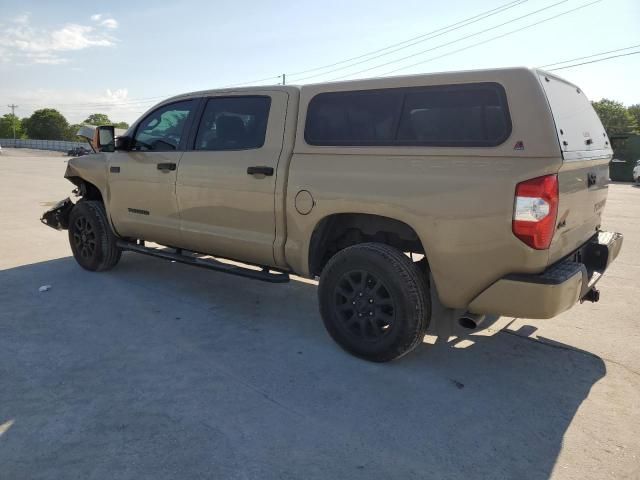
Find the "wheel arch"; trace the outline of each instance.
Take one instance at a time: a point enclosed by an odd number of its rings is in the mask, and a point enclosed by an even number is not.
[[[94,154],[75,158],[68,161],[64,177],[80,188],[83,184],[87,186],[87,194],[91,195],[91,200],[101,200],[106,208],[108,196],[108,180],[107,176],[108,158],[105,153]]]
[[[105,204],[104,198],[100,189],[94,184],[86,180],[79,176],[71,176],[66,178],[78,188],[78,195],[82,197],[87,200],[92,200],[99,201]]]
[[[109,210],[109,206],[106,197],[105,192],[95,184],[79,175],[70,175],[68,174],[64,177],[77,187],[77,194],[85,200],[101,202],[105,210],[109,225],[116,236],[120,236],[117,231],[114,224]]]
[[[316,223],[309,242],[308,259],[309,272],[311,276],[319,276],[330,257],[349,246],[361,243],[374,242],[392,246],[404,252],[410,252],[423,255],[427,259],[427,254],[422,241],[414,228],[405,222],[389,217],[366,213],[336,213],[324,217]]]

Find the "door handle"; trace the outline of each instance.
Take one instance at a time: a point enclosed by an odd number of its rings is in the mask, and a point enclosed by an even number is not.
[[[172,171],[176,170],[176,164],[174,163],[159,163],[157,164],[157,168],[158,170],[167,171]]]
[[[252,175],[256,175],[261,174],[267,176],[272,176],[275,170],[271,167],[265,166],[252,166],[247,168],[247,174]]]
[[[265,166],[252,166],[247,168],[247,174],[252,175],[256,175],[261,174],[267,176],[272,176],[275,170],[271,167]]]

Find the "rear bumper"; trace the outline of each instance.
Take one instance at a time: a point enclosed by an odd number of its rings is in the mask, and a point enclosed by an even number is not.
[[[608,267],[618,255],[624,238],[620,233],[600,232],[568,257],[538,274],[511,274],[500,279],[476,297],[469,305],[469,311],[480,314],[497,314],[507,316],[538,319],[550,318],[572,307],[575,303],[584,298],[600,279]]]

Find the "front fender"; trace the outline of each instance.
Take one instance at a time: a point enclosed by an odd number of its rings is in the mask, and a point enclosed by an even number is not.
[[[114,233],[118,235],[112,220],[109,209],[110,190],[108,180],[108,160],[110,153],[100,153],[74,158],[68,161],[64,177],[76,186],[81,187],[83,182],[89,184],[97,189],[103,201],[109,223]],[[82,195],[88,192],[91,193],[91,189],[86,189],[78,188]],[[96,195],[90,195],[87,199],[99,200]]]
[[[108,189],[107,164],[107,153],[97,153],[75,158],[68,161],[64,177],[74,183],[71,178],[79,178],[94,185],[100,192],[106,204]]]

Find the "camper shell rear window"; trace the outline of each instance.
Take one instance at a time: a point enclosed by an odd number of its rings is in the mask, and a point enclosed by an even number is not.
[[[465,84],[394,88],[320,93],[312,98],[309,104],[305,127],[305,140],[309,145],[332,146],[440,146],[463,147],[490,147],[500,145],[511,135],[511,122],[504,88],[498,83],[487,82]]]

